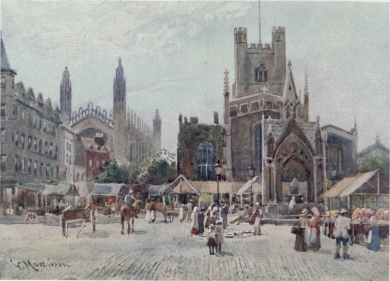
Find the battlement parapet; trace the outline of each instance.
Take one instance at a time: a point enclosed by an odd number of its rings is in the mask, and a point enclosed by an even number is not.
[[[277,26],[273,26],[272,31],[273,33],[278,32],[286,33],[285,32],[285,27],[279,26],[275,27]]]
[[[241,33],[247,33],[247,28],[243,27],[239,27],[234,29],[234,34]]]
[[[257,43],[259,44],[253,43],[252,42],[248,49],[254,49],[269,50],[271,49],[271,45],[269,43],[263,44],[259,43],[261,44]]]

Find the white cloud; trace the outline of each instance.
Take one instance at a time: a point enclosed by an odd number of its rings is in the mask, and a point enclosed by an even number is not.
[[[247,15],[248,10],[252,8],[251,4],[239,2],[226,2],[228,3],[224,3],[219,7],[215,10],[206,14],[204,18],[207,20],[214,19],[222,20],[226,20],[234,18],[238,18]]]

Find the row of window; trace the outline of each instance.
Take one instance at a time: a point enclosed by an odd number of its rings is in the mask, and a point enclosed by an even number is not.
[[[28,113],[26,114],[24,110],[22,110],[20,115],[18,114],[20,110],[19,111],[19,106],[15,105],[13,107],[13,115],[16,116],[20,116],[22,120],[28,120],[30,126],[39,130],[43,129],[43,131],[49,133],[53,135],[56,135],[56,130],[54,125],[49,122],[33,114],[29,115]]]
[[[23,133],[19,133],[18,131],[14,131],[12,135],[12,141],[15,145],[16,147],[20,147],[19,146],[23,149],[27,148],[29,150],[37,151],[41,154],[57,159],[58,155],[58,147],[56,144],[53,151],[53,143],[51,142],[45,141],[43,144],[42,140],[38,140],[36,137],[28,136],[26,141],[25,134]],[[2,135],[5,130],[2,129]],[[43,153],[42,151],[43,148]]]
[[[101,164],[99,160],[100,159],[89,159],[89,166],[91,167],[95,167],[99,168],[105,166],[106,162],[105,158],[104,160],[103,158]]]
[[[45,164],[42,162],[39,164],[37,160],[33,161],[31,158],[27,160],[27,158],[22,158],[18,155],[15,155],[14,162],[14,172],[23,172],[37,176],[55,178],[59,177],[59,166],[54,167],[49,164]],[[7,155],[3,154],[1,156],[1,171],[7,171]]]

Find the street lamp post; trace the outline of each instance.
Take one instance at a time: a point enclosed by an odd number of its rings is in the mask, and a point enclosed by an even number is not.
[[[219,181],[222,174],[222,165],[219,160],[218,160],[216,164],[215,163],[214,168],[217,180],[217,203],[218,213],[219,211],[220,198],[219,191]]]
[[[247,168],[248,175],[250,179],[251,187],[250,185],[251,190],[250,197],[250,203],[252,207],[252,205],[253,190],[252,187],[252,178],[253,178],[255,171],[255,167],[254,169],[253,164],[251,164],[251,166]]]

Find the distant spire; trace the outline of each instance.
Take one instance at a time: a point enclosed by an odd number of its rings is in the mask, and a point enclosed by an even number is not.
[[[16,74],[15,70],[12,70],[10,66],[8,58],[6,52],[2,37],[2,33],[0,30],[1,46],[1,71],[10,71],[14,74]]]
[[[229,73],[227,69],[226,69],[224,73],[225,74],[224,81],[224,96],[229,95],[229,79],[228,75]]]
[[[304,94],[307,95],[309,94],[308,79],[308,73],[306,70],[305,75],[305,81]]]
[[[261,40],[261,9],[260,0],[259,1],[259,41],[260,45],[262,43]]]

